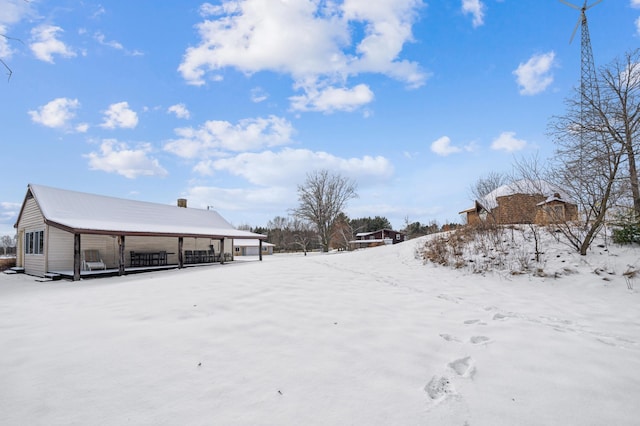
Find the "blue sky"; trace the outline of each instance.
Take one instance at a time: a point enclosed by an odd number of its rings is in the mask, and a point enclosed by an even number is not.
[[[405,219],[425,223],[459,221],[459,211],[471,206],[470,185],[489,172],[509,172],[515,158],[537,155],[543,160],[553,154],[553,142],[545,135],[549,118],[564,111],[563,101],[579,83],[580,37],[568,43],[580,13],[556,0],[461,0],[439,1],[401,0],[242,0],[204,3],[197,1],[95,1],[0,0],[0,35],[0,57],[14,73],[0,81],[0,113],[3,178],[0,182],[0,235],[10,234],[29,183],[168,204],[185,197],[193,208],[212,206],[234,225],[262,226],[276,216],[286,216],[297,204],[296,188],[313,169],[328,169],[357,181],[359,197],[345,211],[350,217],[387,216],[395,228],[403,227]],[[596,66],[602,66],[640,44],[640,0],[605,0],[587,11]]]

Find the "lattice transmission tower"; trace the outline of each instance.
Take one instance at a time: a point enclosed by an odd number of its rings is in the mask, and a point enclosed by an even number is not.
[[[599,133],[593,131],[597,126],[594,106],[599,106],[600,98],[586,12],[603,0],[598,0],[589,5],[585,0],[581,8],[565,0],[559,0],[564,4],[581,12],[569,42],[572,42],[579,26],[581,26],[581,56],[580,99],[579,126],[571,131],[578,131],[578,138],[577,157],[570,168],[576,191],[574,195],[585,210],[589,203],[589,194],[593,193],[591,186],[593,177],[592,160],[593,153],[600,148],[601,141]]]
[[[571,36],[569,43],[572,43],[579,25],[581,28],[581,80],[580,89],[582,113],[586,114],[589,109],[589,102],[599,102],[599,92],[593,55],[586,13],[587,11],[604,0],[598,0],[587,6],[587,0],[585,0],[582,7],[572,4],[565,0],[558,0],[572,8],[580,11],[580,15]]]

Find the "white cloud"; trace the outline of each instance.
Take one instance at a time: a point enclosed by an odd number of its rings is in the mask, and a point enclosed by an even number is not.
[[[106,9],[101,5],[97,5],[95,11],[91,16],[92,19],[97,19],[101,16],[105,14],[106,14]]]
[[[138,118],[137,113],[129,108],[128,102],[124,101],[110,105],[108,109],[104,113],[105,117],[103,122],[100,126],[107,129],[124,128],[135,128],[138,123]]]
[[[132,51],[125,48],[120,42],[113,40],[107,40],[105,35],[97,31],[94,35],[94,39],[100,44],[117,50],[122,51],[127,55],[132,56],[142,56],[144,55],[141,51],[137,50]]]
[[[32,10],[31,2],[20,0],[2,0],[0,3],[0,26],[5,25],[9,26],[17,23],[29,15]]]
[[[10,26],[14,25],[30,15],[32,11],[32,3],[22,0],[0,0],[0,35],[5,35],[0,37],[0,58],[7,59],[11,57],[13,53],[12,44],[19,41],[7,38],[10,34]]]
[[[229,174],[248,181],[251,185],[245,185],[241,188],[233,185],[227,188],[206,186],[193,186],[185,195],[189,200],[190,205],[201,206],[213,205],[216,210],[225,210],[245,213],[255,211],[257,205],[261,214],[281,215],[294,205],[297,195],[297,185],[303,183],[308,172],[315,169],[326,169],[355,180],[362,191],[373,188],[378,188],[389,181],[394,172],[391,164],[386,158],[366,156],[355,158],[340,158],[325,152],[316,152],[305,149],[295,149],[285,148],[279,152],[269,151],[258,153],[243,153],[231,158],[204,161],[199,166],[199,171],[206,175]]]
[[[0,202],[0,217],[3,219],[7,219],[16,218],[18,215],[22,205],[21,203],[7,202]]]
[[[120,43],[114,40],[108,41],[106,39],[105,35],[99,32],[98,32],[94,34],[94,39],[100,44],[118,50],[123,50],[124,46]]]
[[[8,39],[0,36],[0,58],[9,58],[13,54],[13,50],[12,50]],[[7,34],[7,26],[0,24],[0,34]]]
[[[345,0],[341,2],[321,2],[310,0],[287,1],[266,3],[262,0],[227,0],[220,5],[204,4],[200,10],[206,19],[197,26],[201,40],[199,45],[187,49],[178,70],[189,84],[203,85],[207,74],[220,78],[218,70],[231,67],[248,74],[263,71],[271,71],[291,75],[296,88],[305,90],[342,84],[361,73],[379,73],[406,83],[409,87],[420,87],[428,77],[416,63],[398,58],[405,44],[412,41],[412,28],[417,16],[417,10],[424,5],[421,0],[378,0],[374,2],[361,0]],[[356,26],[365,30],[356,31]]]
[[[179,138],[168,142],[165,146],[165,150],[184,158],[208,157],[218,155],[222,152],[239,152],[289,144],[294,131],[293,126],[286,119],[274,116],[270,116],[266,118],[254,118],[241,120],[235,125],[229,122],[212,120],[206,122],[198,128],[189,127],[174,129]]]
[[[149,156],[152,150],[151,145],[147,143],[141,144],[134,149],[129,148],[127,144],[119,142],[113,139],[108,139],[103,141],[100,147],[100,152],[93,152],[85,156],[89,161],[89,165],[92,170],[99,170],[111,173],[115,173],[131,179],[141,176],[165,176],[169,173],[160,165],[158,160]]]
[[[79,108],[80,104],[77,99],[61,98],[57,98],[40,107],[36,110],[27,111],[34,122],[41,124],[47,127],[56,128],[64,128],[68,126],[69,121],[75,117],[75,110]]]
[[[462,0],[462,10],[464,14],[471,14],[473,18],[472,20],[472,24],[474,28],[484,25],[484,17],[485,5],[479,0]]]
[[[635,20],[636,32],[639,36],[640,34],[640,17]]]
[[[262,102],[268,99],[268,94],[264,89],[260,87],[256,87],[251,90],[251,98],[252,102],[257,103],[258,103]]]
[[[310,170],[319,169],[327,169],[355,179],[365,179],[370,184],[388,179],[393,173],[393,166],[386,158],[379,156],[364,156],[360,158],[341,158],[325,152],[316,152],[305,149],[294,149],[286,148],[278,152],[268,151],[257,153],[242,153],[234,157],[202,162],[194,169],[202,174],[211,175],[216,172],[225,171],[233,175],[242,177],[252,184],[260,186],[291,186],[303,181]]]
[[[319,90],[312,87],[308,89],[304,95],[290,97],[292,110],[303,111],[318,111],[328,113],[336,111],[352,111],[373,101],[374,95],[368,86],[364,84],[360,84],[350,89],[348,88],[341,88],[329,87]]]
[[[431,145],[431,151],[441,156],[447,156],[451,154],[461,152],[462,150],[461,148],[451,145],[451,141],[449,137],[444,136],[434,141]]]
[[[503,132],[495,139],[494,139],[491,145],[491,149],[496,150],[503,150],[509,152],[513,152],[518,151],[524,149],[527,144],[526,141],[519,139],[515,138],[515,132]]]
[[[61,41],[57,39],[58,33],[64,32],[63,29],[57,26],[49,25],[41,25],[32,29],[31,32],[32,41],[30,47],[36,58],[49,63],[54,63],[53,55],[58,55],[64,57],[75,57],[76,53]]]
[[[525,63],[521,63],[513,73],[516,77],[517,82],[520,87],[519,93],[523,95],[534,95],[543,92],[553,81],[553,76],[550,71],[555,65],[555,52],[552,51],[547,53],[534,55]]]
[[[86,133],[90,127],[88,123],[81,123],[75,126],[75,131],[79,133]]]
[[[190,111],[187,109],[185,104],[181,103],[170,106],[167,110],[167,112],[175,114],[177,118],[189,119],[190,117]]]
[[[254,211],[258,205],[261,212],[272,211],[274,216],[283,214],[287,208],[291,208],[291,201],[296,199],[295,189],[284,187],[262,187],[240,188],[225,188],[205,186],[194,186],[188,190],[185,196],[189,201],[190,206],[199,206],[202,208],[212,205],[215,210],[235,211],[244,213]]]
[[[631,0],[630,2],[630,6],[634,8],[640,8],[640,0]]]

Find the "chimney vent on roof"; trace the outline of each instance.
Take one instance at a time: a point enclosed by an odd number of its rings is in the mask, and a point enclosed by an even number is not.
[[[178,200],[177,198],[177,206],[183,208],[187,208],[187,199],[183,198],[179,198]]]

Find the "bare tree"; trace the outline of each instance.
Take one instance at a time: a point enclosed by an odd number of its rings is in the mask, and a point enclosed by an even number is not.
[[[640,49],[636,49],[615,60],[600,71],[599,85],[600,95],[600,102],[592,102],[592,109],[600,118],[603,124],[601,131],[604,135],[624,147],[628,173],[627,177],[632,200],[633,208],[636,218],[640,220],[640,187],[636,158],[640,149]]]
[[[509,177],[505,174],[497,172],[492,171],[477,180],[474,185],[472,185],[470,189],[471,195],[475,200],[482,200],[482,198],[496,189],[508,183]]]
[[[588,107],[585,111],[585,96],[578,88],[574,97],[567,99],[567,111],[565,115],[552,118],[550,125],[550,132],[556,143],[556,153],[552,167],[552,180],[565,190],[578,204],[581,214],[580,220],[576,223],[562,228],[568,242],[584,256],[597,234],[604,225],[609,209],[616,204],[623,195],[626,181],[622,178],[621,168],[628,152],[628,147],[623,138],[613,136],[615,126],[609,111],[613,106],[606,95],[603,102],[599,96],[587,97]]]
[[[357,198],[357,187],[355,182],[338,174],[332,174],[327,170],[320,170],[309,173],[304,184],[298,186],[299,206],[293,210],[293,215],[298,218],[310,222],[315,225],[324,251],[328,251],[333,234],[335,222],[338,216],[343,210],[351,199]]]
[[[1,237],[0,242],[1,243],[4,250],[4,254],[6,255],[7,254],[8,248],[14,247],[16,242],[16,238],[9,235],[5,235]]]
[[[295,218],[291,223],[291,230],[293,234],[293,244],[303,250],[305,256],[312,247],[313,241],[317,241],[317,235],[313,229],[313,227],[311,223]]]
[[[470,188],[471,196],[475,203],[480,203],[494,222],[498,219],[493,216],[493,210],[496,206],[491,204],[494,200],[486,200],[486,196],[498,188],[508,183],[509,179],[508,175],[501,173],[492,171],[477,180]]]

